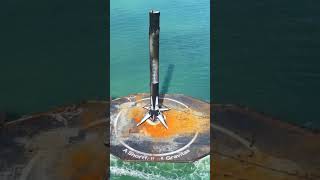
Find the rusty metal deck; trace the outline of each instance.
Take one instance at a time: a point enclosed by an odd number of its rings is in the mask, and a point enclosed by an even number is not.
[[[212,142],[211,146],[212,154],[212,179],[230,179],[253,180],[257,179],[262,180],[304,180],[302,179],[315,180],[320,179],[320,134],[312,132],[310,130],[301,128],[267,116],[264,114],[251,110],[247,108],[234,105],[213,105],[213,122],[211,123],[212,129]]]
[[[113,100],[111,104],[111,153],[123,160],[136,161],[153,161],[176,162],[192,162],[210,154],[210,111],[209,104],[193,98],[182,95],[174,94],[165,96],[160,98],[161,103],[171,110],[164,112],[169,129],[166,129],[161,123],[155,124],[149,120],[140,126],[136,126],[143,116],[146,111],[143,107],[150,102],[150,98],[148,94],[138,94]]]
[[[107,119],[105,114],[107,107],[107,103],[95,102],[91,103],[86,103],[75,106],[64,107],[48,112],[37,114],[22,118],[18,120],[6,123],[1,130],[0,143],[0,180],[14,180],[18,179],[25,180],[41,180],[46,179],[50,180],[63,179],[77,180],[88,179],[102,179],[106,177],[107,169],[107,153],[107,149],[104,144],[107,132],[106,127]]]
[[[0,130],[0,179],[8,180],[19,179],[33,180],[52,179],[101,179],[105,177],[108,166],[107,157],[109,153],[104,143],[108,134],[106,129],[108,121],[105,112],[109,105],[105,102],[87,102],[81,104],[63,107],[47,112],[36,114],[3,124]],[[248,109],[233,105],[213,105],[213,116],[211,140],[212,159],[211,164],[212,179],[233,180],[266,180],[270,179],[277,180],[315,180],[320,179],[320,134],[298,127],[294,126]],[[177,98],[185,104],[199,104],[192,107],[196,111],[202,111],[209,112],[209,106],[191,98]],[[133,100],[139,101],[145,97],[136,96],[117,99],[113,101],[123,105]],[[127,115],[138,118],[143,112],[136,109]],[[158,133],[149,134],[160,141],[164,134]],[[111,111],[119,110],[120,107],[112,106]],[[188,128],[182,128],[180,132],[190,132]],[[141,126],[141,131],[148,132],[145,126]],[[178,113],[170,115],[176,117]],[[199,117],[203,116],[192,112]],[[174,155],[167,158],[174,158]],[[131,133],[135,133],[134,129]]]

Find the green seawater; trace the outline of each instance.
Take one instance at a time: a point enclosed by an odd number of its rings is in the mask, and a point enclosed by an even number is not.
[[[209,0],[198,1],[192,0],[179,0],[175,1],[167,0],[157,1],[151,0],[137,0],[133,1],[123,0],[111,0],[110,7],[111,12],[110,21],[110,58],[111,69],[110,74],[111,79],[110,90],[112,97],[119,97],[131,94],[145,92],[149,92],[149,43],[148,39],[149,21],[149,10],[154,9],[160,11],[160,92],[161,94],[170,93],[179,93],[195,97],[206,101],[210,101],[210,11]],[[180,179],[196,179],[210,179],[210,157],[208,156],[194,163],[170,163],[148,162],[139,163],[125,162],[111,155],[111,180],[128,180],[157,179],[161,180]]]
[[[9,118],[14,119],[22,115],[38,112],[45,112],[52,108],[91,99],[102,100],[107,99],[109,88],[107,84],[108,80],[107,73],[108,68],[107,63],[107,45],[106,22],[108,18],[107,13],[107,1],[66,0],[34,0],[30,1],[16,0],[0,0],[0,72],[0,111],[4,111],[9,113]]]
[[[319,1],[303,1],[277,0],[237,1],[225,0],[213,2],[213,51],[213,98],[216,103],[242,104],[283,120],[312,128],[320,128],[318,105],[320,101],[320,62],[319,46],[320,16],[318,12]],[[1,32],[0,37],[0,111],[5,111],[16,116],[37,112],[42,112],[54,107],[90,99],[105,100],[109,94],[107,70],[107,30],[106,24],[108,17],[106,1],[68,0],[33,0],[32,2],[19,0],[1,0],[0,7]],[[209,64],[208,60],[209,14],[209,1],[173,1],[137,0],[133,1],[111,0],[112,41],[111,52],[111,84],[112,96],[120,96],[138,92],[148,92],[148,59],[146,43],[148,36],[147,11],[152,8],[161,10],[161,45],[160,50],[161,70],[161,92],[182,93],[205,100],[209,100],[208,89],[208,78]],[[122,61],[131,55],[130,60]]]
[[[111,0],[110,5],[110,63],[111,67],[110,72],[110,87],[111,96],[117,97],[135,93],[149,92],[149,47],[148,43],[149,19],[149,10],[156,9],[160,11],[160,72],[160,93],[181,93],[208,101],[210,97],[210,11],[209,0],[198,1],[192,0],[179,0],[175,1],[165,0],[160,1],[140,0],[131,1],[123,0]]]
[[[210,179],[210,157],[208,156],[201,159],[193,163],[170,163],[142,162],[144,163],[128,162],[122,161],[111,155],[110,157],[111,165],[110,169],[111,173],[111,180],[151,180],[155,179],[160,180],[206,180]]]
[[[218,0],[213,3],[213,17],[214,22],[213,27],[214,32],[213,53],[214,68],[212,69],[214,80],[213,88],[214,100],[217,103],[243,104],[258,111],[263,112],[278,119],[310,128],[320,128],[319,111],[320,93],[320,33],[320,16],[319,11],[320,1],[310,1],[270,0],[266,1],[262,0],[248,0],[238,1],[226,0],[220,1]]]

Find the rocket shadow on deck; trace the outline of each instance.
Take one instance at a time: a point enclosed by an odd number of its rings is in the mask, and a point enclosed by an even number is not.
[[[159,99],[160,106],[161,105],[162,105],[164,99],[166,94],[167,94],[169,89],[172,78],[172,76],[175,66],[174,64],[169,64],[164,80],[163,85],[161,88],[160,95],[163,98]]]

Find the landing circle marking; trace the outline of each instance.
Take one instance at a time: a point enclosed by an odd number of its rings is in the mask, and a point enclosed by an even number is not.
[[[128,149],[137,153],[147,156],[158,156],[156,157],[162,156],[166,156],[175,154],[185,150],[186,149],[194,142],[198,135],[198,132],[196,132],[194,136],[189,143],[184,146],[183,147],[171,152],[165,153],[153,154],[140,151],[133,148],[128,145],[123,141],[121,139],[119,140],[122,145]],[[119,137],[117,131],[117,123],[120,116],[123,110],[121,110],[117,115],[116,117],[114,126],[115,130],[115,136],[118,137]],[[160,99],[164,99],[172,101],[177,103],[187,108],[187,109],[191,109],[188,106],[181,102],[170,98],[162,98]],[[144,98],[139,100],[135,101],[137,102],[141,102],[140,101],[151,99],[149,98]]]

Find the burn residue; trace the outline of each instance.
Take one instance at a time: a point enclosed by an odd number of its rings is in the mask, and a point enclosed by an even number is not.
[[[161,123],[155,124],[157,125],[152,125],[147,122],[138,127],[139,131],[144,134],[154,138],[167,138],[179,135],[191,135],[197,132],[201,133],[209,130],[209,117],[203,117],[198,115],[201,113],[188,109],[184,110],[172,109],[164,113],[165,117],[166,115],[166,120],[169,128],[167,130]],[[140,107],[134,107],[129,110],[128,116],[129,116],[128,120],[134,120],[137,124],[142,119],[144,114],[146,113],[145,110]]]

